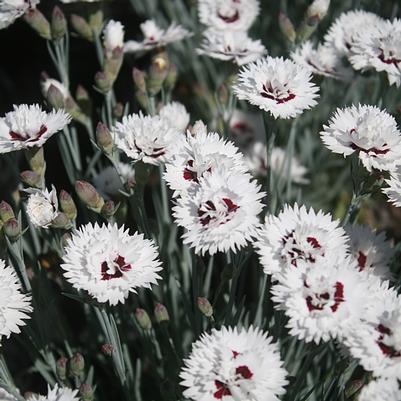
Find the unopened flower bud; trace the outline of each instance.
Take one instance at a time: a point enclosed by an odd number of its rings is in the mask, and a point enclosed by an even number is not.
[[[289,18],[285,13],[281,12],[280,11],[279,18],[279,25],[281,30],[284,35],[291,43],[295,42],[296,36],[296,32],[294,26]]]
[[[116,119],[120,119],[123,115],[124,111],[124,107],[123,104],[118,102],[119,103],[116,103],[113,109],[113,115]]]
[[[203,122],[202,120],[197,120],[199,121],[196,121],[191,130],[191,132],[192,136],[196,137],[198,135],[206,134],[207,132],[207,127]]]
[[[89,18],[89,24],[91,28],[96,34],[100,34],[101,31],[103,27],[103,12],[102,10],[98,10],[90,15]]]
[[[207,317],[211,317],[213,314],[213,308],[208,299],[203,297],[198,297],[197,299],[197,303],[198,307],[202,314],[203,314]]]
[[[89,383],[83,383],[80,387],[79,391],[80,395],[80,399],[83,401],[93,401],[94,399],[94,391],[92,387]]]
[[[148,99],[146,93],[139,90],[135,92],[135,97],[139,104],[143,109],[146,109],[148,106]]]
[[[26,149],[25,152],[26,157],[29,164],[32,170],[40,175],[44,175],[45,165],[43,147],[31,147],[33,148]]]
[[[19,237],[21,230],[18,222],[15,218],[11,218],[4,223],[3,228],[5,234],[11,241],[15,241]]]
[[[168,312],[166,308],[163,304],[159,303],[158,302],[155,306],[154,312],[155,316],[157,322],[160,323],[164,321],[168,321],[170,320]]]
[[[124,26],[118,21],[110,20],[105,27],[103,31],[103,44],[105,52],[106,58],[110,58],[116,49],[123,49],[124,43]]]
[[[76,96],[75,96],[78,101],[86,101],[90,100],[89,95],[87,91],[82,85],[78,85],[77,89],[76,90]]]
[[[146,74],[145,72],[134,67],[132,71],[132,74],[133,80],[137,88],[142,92],[146,92]]]
[[[113,81],[104,71],[100,71],[95,74],[95,81],[96,89],[100,92],[104,94],[108,93],[111,89],[112,87]]]
[[[59,212],[56,217],[52,222],[51,225],[54,228],[66,229],[72,226],[69,218],[67,217],[65,213],[61,212]]]
[[[167,55],[164,53],[160,53],[152,59],[152,62],[150,67],[149,72],[148,78],[146,84],[147,90],[150,95],[153,96],[157,95],[160,91],[167,76],[169,69],[169,61]]]
[[[111,218],[115,213],[116,212],[116,208],[114,202],[111,200],[107,200],[104,204],[101,211],[101,214],[107,219]]]
[[[71,196],[67,191],[61,190],[59,197],[60,205],[61,209],[69,220],[75,220],[77,216],[77,209],[75,204]]]
[[[105,59],[104,66],[104,70],[107,75],[113,83],[116,79],[120,71],[123,60],[123,47],[119,47],[114,49],[109,57]]]
[[[61,9],[57,6],[55,6],[53,10],[51,24],[51,29],[52,39],[56,41],[57,41],[63,38],[67,31],[67,22],[63,13]]]
[[[89,41],[93,41],[93,35],[92,30],[90,26],[84,18],[75,14],[71,14],[71,24],[76,32],[83,38]]]
[[[42,187],[43,181],[42,176],[37,173],[31,170],[26,170],[20,173],[20,178],[23,183],[29,187],[40,188]]]
[[[68,362],[67,358],[63,357],[60,357],[56,362],[56,371],[58,378],[62,381],[64,381],[66,379],[67,375],[67,362]]]
[[[25,20],[40,36],[48,40],[52,39],[51,35],[51,31],[50,24],[43,14],[36,8],[32,8],[27,11],[24,15]]]
[[[56,109],[64,108],[65,102],[65,98],[63,94],[55,85],[51,84],[47,92],[46,97],[46,98],[50,105],[54,107]]]
[[[76,353],[70,360],[69,362],[70,372],[72,376],[79,377],[83,377],[84,373],[85,366],[85,362],[83,357],[80,353]]]
[[[114,350],[114,348],[112,344],[106,343],[102,345],[101,348],[102,353],[107,356],[111,356]]]
[[[96,190],[91,184],[85,181],[76,181],[75,185],[75,189],[78,195],[81,200],[87,207],[96,212],[100,213],[102,208],[104,204],[104,200],[103,199]]]
[[[148,314],[144,309],[138,308],[137,308],[135,312],[135,316],[138,323],[141,328],[145,330],[149,330],[152,328],[152,324],[150,318]]]
[[[62,246],[65,247],[67,246],[70,239],[71,239],[71,234],[67,232],[65,233],[64,233],[61,239],[62,239]]]
[[[106,125],[101,122],[99,122],[96,129],[96,138],[98,146],[106,153],[111,153],[113,148],[113,139]]]
[[[175,64],[170,64],[167,76],[166,77],[164,84],[167,91],[171,91],[174,89],[177,79],[177,68]]]
[[[2,201],[0,203],[0,219],[4,222],[5,222],[12,218],[16,218],[15,217],[12,207],[7,203],[8,202]]]
[[[328,9],[330,5],[330,0],[314,0],[312,4],[308,7],[306,14],[307,20],[311,22],[311,26],[312,25],[316,24],[322,20],[327,13]]]

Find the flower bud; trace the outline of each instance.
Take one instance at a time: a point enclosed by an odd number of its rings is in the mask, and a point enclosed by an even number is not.
[[[96,138],[98,146],[106,153],[109,154],[112,152],[113,146],[113,139],[106,125],[101,122],[99,122],[96,129]]]
[[[70,372],[72,376],[78,377],[82,378],[84,374],[85,362],[83,357],[80,353],[76,353],[70,360],[69,362]]]
[[[54,228],[66,229],[70,227],[71,227],[71,223],[65,213],[61,212],[59,212],[56,217],[52,222],[51,225]]]
[[[44,156],[43,147],[33,147],[25,150],[25,155],[30,166],[33,171],[42,176],[44,174],[45,168],[45,163]]]
[[[29,187],[40,188],[42,188],[43,180],[41,176],[37,173],[31,170],[26,170],[20,173],[20,178],[23,183]]]
[[[50,24],[41,12],[37,8],[32,8],[27,11],[24,15],[25,20],[39,35],[45,39],[50,40],[51,38],[51,31]]]
[[[59,109],[64,108],[65,102],[65,98],[63,94],[55,85],[51,84],[48,90],[46,95],[46,99],[49,103],[52,106],[56,109]]]
[[[116,208],[114,202],[111,200],[109,200],[104,203],[104,204],[101,211],[101,214],[107,219],[111,218],[115,213],[116,212]]]
[[[174,89],[177,79],[177,69],[176,65],[172,64],[170,64],[168,73],[165,80],[164,84],[167,91],[171,91]]]
[[[91,100],[87,91],[82,85],[78,85],[77,89],[76,90],[75,97],[80,109],[86,114],[89,115],[91,110]]]
[[[119,103],[116,103],[113,109],[113,115],[116,119],[120,119],[123,115],[124,111],[124,107],[123,104],[118,102]]]
[[[296,36],[296,32],[294,26],[289,18],[285,13],[281,12],[279,14],[279,25],[281,30],[284,35],[291,43],[295,42]]]
[[[68,362],[67,358],[63,357],[60,357],[56,362],[56,371],[58,378],[62,381],[64,381],[66,379],[67,375],[67,362]]]
[[[66,216],[69,220],[75,220],[77,216],[77,209],[75,204],[71,196],[67,191],[61,190],[59,197],[60,206],[62,210]]]
[[[145,72],[134,67],[132,71],[132,74],[133,80],[136,86],[140,91],[145,92],[146,92],[146,74]]]
[[[0,219],[4,222],[16,217],[15,216],[12,207],[6,202],[5,201],[1,201],[0,204]]]
[[[213,314],[213,308],[208,299],[203,297],[198,297],[197,299],[197,303],[198,307],[202,314],[203,314],[207,317],[211,317]]]
[[[94,391],[92,387],[89,383],[83,383],[80,387],[79,391],[80,395],[80,399],[83,401],[93,401],[94,399]]]
[[[63,13],[61,9],[57,6],[56,5],[53,9],[51,24],[51,29],[52,39],[56,41],[60,40],[63,38],[67,31],[67,22]]]
[[[167,76],[169,69],[169,61],[166,53],[160,53],[152,59],[152,62],[149,71],[149,75],[146,84],[147,90],[150,95],[153,96],[157,95],[160,91]]]
[[[168,321],[170,320],[168,312],[166,308],[163,304],[159,303],[158,302],[155,306],[154,312],[156,320],[158,323],[162,323],[164,321]]]
[[[110,57],[106,58],[104,64],[104,70],[109,79],[114,82],[118,75],[123,61],[123,49],[124,48],[120,47],[119,48],[115,48],[112,52]]]
[[[71,238],[71,234],[67,232],[63,234],[61,240],[62,240],[62,244],[63,248],[67,246],[69,241]]]
[[[221,103],[219,104],[225,105],[228,103],[229,97],[229,91],[226,85],[225,84],[221,84],[218,89],[217,95],[218,97],[218,101]]]
[[[202,120],[197,120],[199,121],[196,121],[191,130],[191,132],[192,136],[196,137],[198,135],[206,134],[207,132],[207,127],[203,122]]]
[[[148,106],[148,99],[146,93],[139,90],[135,92],[135,97],[141,107],[141,108],[146,109]]]
[[[101,348],[102,353],[107,356],[111,356],[114,350],[114,348],[112,344],[106,343],[102,345]]]
[[[73,14],[71,16],[71,24],[76,32],[83,38],[89,41],[93,41],[93,35],[92,30],[90,26],[83,17]]]
[[[95,33],[99,35],[103,27],[103,12],[102,10],[98,10],[90,15],[89,18],[89,24],[91,28]]]
[[[104,94],[108,93],[111,89],[112,87],[113,81],[104,71],[100,71],[95,74],[95,81],[96,89],[100,92]]]
[[[104,200],[103,199],[96,190],[91,184],[85,181],[76,181],[75,185],[75,189],[78,195],[81,200],[87,207],[99,214],[104,204]]]
[[[20,234],[20,227],[18,222],[15,218],[11,218],[4,223],[3,228],[5,235],[12,241],[13,241],[17,240]]]
[[[330,5],[330,0],[314,0],[307,10],[306,15],[308,22],[310,22],[310,25],[314,25],[321,21],[325,16],[327,13],[328,9]]]
[[[106,58],[108,58],[113,54],[116,49],[123,49],[124,43],[124,26],[118,21],[110,20],[105,27],[103,31],[103,44],[105,52]]]
[[[135,316],[138,323],[140,327],[144,330],[149,330],[152,328],[152,324],[150,318],[148,314],[144,309],[138,308],[137,308],[135,312]]]

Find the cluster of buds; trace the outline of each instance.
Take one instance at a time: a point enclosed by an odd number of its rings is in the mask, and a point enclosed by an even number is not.
[[[20,179],[26,186],[39,189],[44,188],[45,179],[46,163],[44,157],[43,147],[33,147],[25,150],[25,155],[31,170],[26,170],[20,173]]]
[[[10,241],[14,241],[18,239],[21,232],[20,226],[18,221],[15,216],[14,212],[11,206],[7,202],[3,201],[0,204],[0,224],[4,234]]]
[[[88,21],[84,18],[78,15],[74,14],[71,15],[70,21],[73,28],[78,35],[80,37],[88,41],[93,42],[95,37],[99,35],[103,26],[103,14],[100,10],[90,15]]]

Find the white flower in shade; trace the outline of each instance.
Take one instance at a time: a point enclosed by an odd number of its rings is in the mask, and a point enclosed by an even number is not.
[[[343,13],[338,17],[329,29],[324,39],[327,46],[331,46],[341,55],[349,55],[351,49],[354,44],[356,35],[360,32],[365,32],[372,27],[382,23],[384,21],[379,16],[373,13],[359,10]]]
[[[323,131],[320,133],[322,140],[328,149],[335,153],[341,154],[345,157],[357,152],[358,156],[365,168],[369,171],[373,169],[382,170],[393,170],[401,161],[401,134],[398,129],[395,119],[386,112],[381,110],[377,106],[359,105],[341,109],[337,109],[328,124],[323,127]]]
[[[128,187],[132,187],[135,182],[135,171],[132,165],[126,163],[118,162],[117,164],[118,172],[114,166],[109,166],[104,169],[98,174],[93,178],[93,183],[97,190],[104,199],[113,199],[121,196],[120,191],[124,189],[124,184],[127,184]]]
[[[295,51],[291,54],[291,58],[297,63],[301,65],[315,75],[319,75],[342,80],[350,78],[351,74],[350,69],[345,68],[340,57],[333,47],[319,44],[315,49],[311,42],[307,41]]]
[[[3,388],[0,388],[0,400],[3,401],[18,401],[16,397],[9,393]]]
[[[300,207],[296,204],[292,207],[286,204],[277,217],[273,215],[267,216],[262,230],[255,246],[265,273],[272,274],[275,279],[287,270],[297,270],[304,261],[312,265],[319,262],[321,258],[328,260],[340,256],[345,257],[348,248],[346,233],[337,220],[333,220],[331,214],[325,214],[321,211],[315,212],[311,207],[308,211],[304,205]]]
[[[200,46],[197,50],[198,54],[204,55],[221,60],[231,60],[240,66],[255,61],[261,57],[267,52],[260,40],[253,40],[248,36],[246,32],[240,31],[218,31],[210,29],[204,32],[202,41]]]
[[[216,133],[199,132],[194,136],[187,132],[184,145],[171,161],[166,166],[166,172],[164,177],[170,188],[174,191],[174,195],[184,195],[197,189],[201,178],[213,172],[216,168],[224,167],[227,171],[231,171],[239,173],[245,173],[247,169],[244,162],[243,156],[233,144],[223,139]]]
[[[46,396],[34,394],[28,398],[28,401],[79,401],[78,390],[74,390],[70,388],[66,387],[60,387],[56,384],[52,389],[48,386],[48,392]]]
[[[311,73],[303,67],[288,59],[267,57],[248,64],[240,70],[237,82],[233,88],[235,93],[239,99],[246,100],[252,104],[257,106],[261,109],[271,113],[276,118],[291,118],[301,114],[304,110],[309,109],[317,104],[316,100],[318,89],[311,81]]]
[[[107,55],[111,56],[115,49],[122,49],[124,45],[124,26],[118,21],[110,20],[105,27],[103,31],[103,44]]]
[[[287,326],[291,334],[306,342],[325,342],[331,339],[342,339],[349,328],[355,326],[362,317],[368,316],[379,298],[377,294],[380,287],[380,281],[373,276],[357,270],[356,262],[352,259],[332,256],[331,258],[323,257],[317,258],[315,263],[303,262],[301,269],[286,270],[281,276],[279,281],[272,287],[273,301],[277,303],[277,308],[283,310],[289,319]]]
[[[145,116],[141,113],[122,117],[122,122],[118,122],[113,129],[112,133],[117,147],[125,153],[129,157],[135,161],[141,160],[145,163],[157,165],[170,159],[171,155],[175,153],[179,149],[180,136],[178,131],[170,126],[169,122],[159,116]]]
[[[287,170],[288,168],[289,177],[292,182],[299,184],[306,184],[310,181],[304,177],[309,172],[299,161],[294,155],[291,160],[292,161],[287,160],[286,151],[278,147],[273,147],[271,154],[271,167],[274,174],[279,177],[287,178]],[[268,168],[267,164],[267,149],[265,144],[261,142],[255,142],[249,149],[245,155],[249,170],[254,176],[258,177],[267,175]]]
[[[384,279],[390,277],[390,271],[388,265],[394,255],[395,251],[392,245],[387,240],[384,232],[379,233],[371,230],[368,226],[355,224],[356,225],[346,225],[345,230],[350,239],[350,251],[354,258],[357,259],[359,271],[366,271]]]
[[[31,296],[22,293],[22,288],[16,273],[12,267],[6,266],[5,262],[0,259],[0,339],[3,335],[7,338],[13,333],[20,333],[20,327],[25,325],[25,320],[29,319],[28,313],[32,312],[31,301]]]
[[[390,86],[394,84],[399,88],[401,81],[401,20],[396,19],[393,21],[386,20],[362,30],[356,35],[349,59],[353,67],[357,70],[363,70],[374,69],[379,72],[386,72]]]
[[[250,180],[250,174],[241,174],[223,169],[215,170],[210,174],[204,175],[199,181],[199,187],[193,195],[176,199],[178,204],[173,208],[176,224],[185,228],[183,236],[184,243],[195,249],[196,253],[204,254],[208,251],[211,255],[217,252],[226,252],[230,250],[234,252],[243,247],[256,235],[259,224],[258,216],[262,210],[263,206],[261,199],[265,195],[256,183]]]
[[[257,328],[250,327],[249,329],[228,328],[223,326],[220,330],[213,329],[210,334],[204,333],[192,346],[192,350],[187,359],[184,360],[184,366],[181,371],[180,376],[182,380],[180,384],[185,387],[184,397],[196,401],[213,401],[217,400],[232,401],[236,400],[247,401],[276,401],[280,395],[285,393],[284,386],[288,383],[286,379],[287,373],[283,366],[278,345],[272,342],[272,338]]]
[[[167,121],[170,127],[176,130],[181,133],[185,133],[186,130],[190,121],[190,116],[186,109],[184,105],[178,102],[174,101],[165,105],[160,109],[159,113],[160,117]]]
[[[387,195],[388,199],[393,205],[397,207],[401,207],[401,168],[400,166],[395,169],[396,170],[391,172],[390,179],[384,181],[389,186],[382,189],[382,192]]]
[[[19,106],[14,106],[14,110],[5,114],[4,118],[0,118],[0,154],[36,146],[40,147],[55,133],[63,129],[70,121],[71,117],[62,110],[53,111],[49,113],[43,111],[39,105],[33,105],[29,106],[24,104]]]
[[[139,288],[150,288],[151,284],[155,284],[160,277],[157,272],[161,270],[157,249],[152,240],[144,239],[142,234],[135,233],[131,235],[122,227],[115,225],[93,225],[89,223],[74,232],[65,249],[63,268],[65,278],[78,290],[86,291],[99,302],[107,302],[111,305],[124,303],[130,292],[135,292]]]
[[[229,123],[231,134],[233,137],[236,144],[242,149],[247,149],[255,140],[263,141],[265,136],[264,131],[263,119],[259,113],[250,112],[246,112],[236,109],[233,112]]]
[[[5,28],[14,23],[16,19],[22,16],[27,11],[36,7],[40,0],[29,0],[31,1],[23,0],[2,0],[0,3],[0,29]]]
[[[163,47],[169,44],[180,41],[193,35],[186,29],[181,26],[174,23],[170,25],[167,29],[163,29],[158,26],[154,20],[148,20],[139,25],[144,37],[143,41],[140,42],[132,40],[126,42],[124,46],[124,51],[128,53],[132,53],[151,50],[158,47]]]
[[[46,77],[45,78],[41,80],[41,89],[43,97],[47,97],[50,87],[53,86],[60,92],[64,99],[66,99],[70,97],[71,96],[69,91],[62,83],[55,79],[54,79]]]
[[[199,18],[202,23],[210,28],[217,30],[240,31],[245,31],[250,28],[259,13],[259,0],[200,0],[198,4]]]
[[[363,387],[356,401],[401,401],[401,389],[399,381],[395,378],[380,378],[371,381]]]
[[[37,190],[33,189],[29,190],[30,194],[27,201],[26,207],[26,211],[29,218],[33,225],[37,227],[48,228],[52,223],[54,219],[58,216],[59,212],[57,196],[56,190],[53,186],[51,192],[46,189],[42,190]]]

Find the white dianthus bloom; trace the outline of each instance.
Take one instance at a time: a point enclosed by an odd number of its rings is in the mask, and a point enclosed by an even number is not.
[[[399,382],[396,378],[380,378],[371,381],[363,387],[356,401],[401,401],[401,388]]]
[[[350,251],[354,258],[357,259],[359,271],[366,271],[375,275],[383,279],[390,278],[390,272],[388,264],[394,255],[395,251],[390,242],[386,240],[386,236],[384,232],[379,233],[371,230],[368,226],[355,224],[356,225],[346,225],[345,230],[350,239]]]
[[[190,116],[186,109],[184,105],[178,102],[174,101],[165,105],[160,109],[159,113],[160,117],[167,121],[171,128],[176,130],[181,133],[185,133],[186,130],[190,121]]]
[[[37,227],[48,228],[52,223],[54,219],[58,216],[59,212],[58,202],[56,189],[53,186],[51,192],[46,189],[42,190],[31,189],[29,190],[30,194],[27,201],[26,207],[26,211],[29,218],[33,225]]]
[[[113,52],[115,49],[122,49],[124,45],[124,26],[118,21],[110,20],[105,27],[103,31],[103,43],[106,53],[109,57]]]
[[[256,236],[259,225],[259,215],[263,207],[261,200],[265,195],[257,184],[250,180],[252,176],[222,169],[216,169],[210,174],[204,175],[199,181],[199,185],[194,195],[178,198],[177,203],[173,210],[176,223],[186,229],[183,235],[184,243],[195,249],[195,253],[204,255],[208,251],[211,255],[217,252],[226,252],[230,250],[235,253],[239,249],[247,245],[250,240]]]
[[[202,23],[210,28],[217,30],[238,31],[244,31],[248,30],[256,18],[259,14],[260,8],[258,0],[200,0],[198,6],[199,18]]]
[[[52,389],[48,385],[48,392],[46,396],[40,395],[35,394],[30,396],[27,401],[79,401],[78,390],[74,390],[70,388],[66,387],[60,387],[56,384]]]
[[[287,176],[287,169],[289,169],[288,174],[291,181],[297,184],[306,184],[310,181],[304,177],[308,172],[307,168],[303,166],[295,156],[292,157],[291,161],[287,160],[286,151],[278,147],[273,147],[271,154],[271,167],[273,172],[276,176],[286,178]],[[255,142],[249,149],[245,155],[249,170],[256,177],[266,176],[268,171],[267,154],[267,149],[265,144],[261,142]]]
[[[125,42],[124,47],[124,52],[132,53],[151,50],[158,47],[162,47],[172,43],[180,41],[193,35],[186,29],[181,26],[174,23],[170,25],[167,29],[162,29],[156,24],[154,20],[148,20],[140,25],[140,27],[144,37],[143,41],[140,42],[132,40]]]
[[[348,247],[346,233],[337,220],[333,220],[331,214],[325,214],[321,211],[315,212],[311,207],[308,212],[307,207],[296,204],[292,207],[286,204],[278,216],[270,215],[266,217],[265,222],[255,246],[265,273],[277,278],[287,270],[297,270],[304,261],[311,264],[318,263],[321,258],[328,261],[334,257],[345,257]]]
[[[14,23],[16,19],[20,17],[24,14],[30,9],[34,9],[39,2],[39,0],[29,0],[31,1],[23,0],[2,0],[0,3],[0,29],[3,29]]]
[[[181,385],[185,387],[184,396],[192,400],[213,401],[217,400],[232,401],[236,400],[247,401],[273,401],[285,393],[284,387],[288,382],[286,378],[287,374],[281,359],[278,345],[272,342],[272,338],[257,328],[250,327],[249,329],[228,328],[223,326],[220,330],[213,329],[210,334],[205,333],[192,346],[192,350],[188,358],[184,360],[184,366],[181,371],[180,376],[182,380]]]
[[[341,55],[349,55],[351,49],[354,44],[356,35],[362,31],[366,33],[366,30],[383,22],[383,20],[377,15],[373,13],[359,10],[343,13],[338,17],[329,29],[324,39],[326,46],[331,46]]]
[[[307,41],[295,51],[291,54],[291,58],[297,63],[310,70],[312,74],[324,76],[342,80],[349,79],[352,72],[343,65],[340,57],[333,47],[319,44],[315,49],[311,42]]]
[[[31,299],[30,295],[23,294],[21,285],[17,276],[13,268],[6,265],[4,260],[0,259],[0,338],[3,337],[9,338],[12,333],[20,333],[20,327],[25,325],[25,320],[29,319],[28,313],[32,312]]]
[[[317,104],[316,99],[318,95],[319,88],[311,82],[311,73],[306,69],[293,61],[288,59],[267,57],[248,64],[240,70],[237,82],[233,87],[235,93],[239,99],[246,100],[250,103],[257,106],[261,109],[271,113],[274,118],[281,118],[285,119],[295,117],[303,112],[304,110],[309,109]]]
[[[135,233],[131,236],[125,228],[110,224],[101,226],[89,223],[74,232],[65,249],[62,266],[65,278],[75,289],[86,291],[100,303],[107,302],[111,305],[122,304],[131,292],[136,293],[137,288],[150,288],[152,284],[156,284],[160,277],[157,272],[161,270],[157,249],[153,241],[145,239],[142,234]]]
[[[320,133],[322,140],[328,149],[335,153],[341,154],[345,157],[357,152],[359,158],[366,169],[370,172],[374,169],[388,171],[394,170],[397,165],[401,163],[401,134],[398,128],[395,120],[391,115],[375,106],[363,105],[353,106],[342,109],[337,109],[328,124],[323,127],[323,131]]]
[[[240,31],[218,31],[210,29],[203,32],[203,39],[200,46],[197,50],[198,54],[204,55],[221,60],[231,60],[240,66],[250,62],[255,61],[268,52],[260,40],[253,40],[248,36],[246,32]]]
[[[53,134],[63,129],[71,120],[71,116],[62,110],[54,110],[49,113],[43,111],[39,105],[29,105],[24,104],[18,106],[14,105],[14,110],[10,112],[6,113],[4,117],[0,118],[0,153],[5,153],[28,148],[34,146],[39,147],[43,145]]]
[[[392,21],[386,20],[369,27],[367,29],[360,32],[355,36],[349,59],[353,67],[357,70],[363,70],[374,69],[379,72],[386,72],[390,86],[394,84],[399,87],[401,83],[401,19],[396,19]]]
[[[382,192],[387,195],[388,199],[393,205],[397,207],[401,207],[401,166],[398,166],[395,170],[391,172],[389,180],[384,180],[389,187],[382,188]]]
[[[174,191],[174,195],[184,195],[197,189],[201,178],[213,172],[217,168],[223,167],[228,171],[240,173],[245,173],[247,169],[244,162],[243,156],[233,144],[223,139],[216,133],[199,132],[194,136],[187,132],[183,147],[166,166],[166,172],[164,177],[170,188]]]
[[[122,117],[122,122],[117,122],[112,131],[116,146],[126,154],[130,158],[136,161],[142,160],[145,163],[158,165],[170,159],[175,152],[179,149],[180,138],[180,134],[176,129],[171,127],[169,122],[159,116],[145,116],[141,113]]]
[[[279,281],[272,286],[273,301],[277,303],[277,308],[284,311],[289,320],[286,327],[290,330],[290,334],[306,342],[326,342],[332,339],[342,339],[347,333],[350,327],[354,327],[362,318],[371,314],[375,304],[379,299],[380,280],[373,276],[362,272],[358,272],[356,263],[352,258],[339,258],[332,254],[331,258],[323,257],[316,258],[315,262],[301,262],[298,269],[287,269],[282,274]]]

